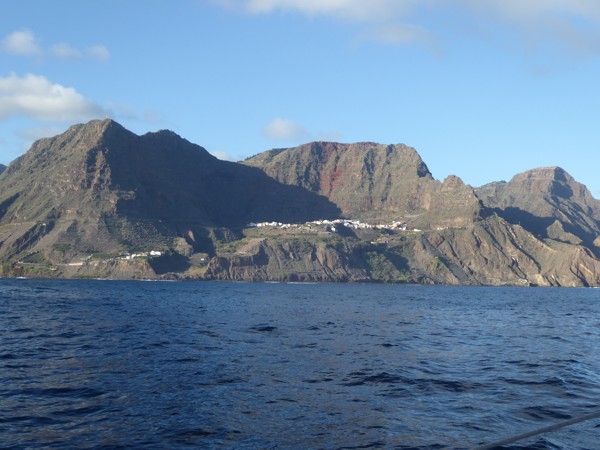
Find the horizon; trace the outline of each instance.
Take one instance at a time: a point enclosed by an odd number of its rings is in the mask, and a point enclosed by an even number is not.
[[[0,163],[7,164],[27,151],[36,139],[60,134],[72,124],[110,117],[137,134],[167,128],[220,158],[237,161],[273,148],[288,148],[314,141],[402,143],[415,149],[438,181],[454,174],[473,187],[511,179],[515,174],[541,167],[561,167],[600,199],[600,183],[594,169],[600,162],[600,132],[595,121],[600,94],[596,88],[600,62],[600,5],[589,1],[575,3],[563,0],[546,4],[493,0],[481,6],[465,0],[433,0],[425,6],[406,0],[373,0],[367,8],[362,0],[306,2],[294,0],[183,0],[175,4],[161,0],[120,2],[107,0],[93,4],[58,1],[24,0],[6,8],[4,25],[0,28]]]

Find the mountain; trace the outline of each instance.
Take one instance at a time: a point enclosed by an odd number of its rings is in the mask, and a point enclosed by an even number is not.
[[[167,130],[137,136],[110,119],[73,126],[61,135],[37,141],[27,153],[13,162],[0,175],[0,276],[188,279],[266,281],[391,282],[480,285],[600,286],[600,204],[585,187],[560,168],[539,168],[518,175],[508,182],[494,183],[475,189],[451,175],[442,182],[435,180],[415,149],[402,145],[318,142],[292,148],[267,151],[238,164],[219,160],[202,148]]]
[[[475,190],[483,202],[512,224],[517,224],[543,239],[548,238],[577,245],[581,244],[593,251],[596,256],[600,256],[600,240],[597,239],[600,234],[600,201],[596,200],[584,185],[576,181],[560,167],[547,167],[530,170],[516,175],[507,183],[503,182],[489,184]]]
[[[211,229],[239,227],[250,221],[276,220],[281,221],[299,221],[307,218],[336,217],[338,209],[325,199],[299,188],[278,183],[257,169],[219,160],[197,145],[192,144],[168,130],[137,136],[110,119],[73,126],[59,136],[37,141],[27,153],[10,164],[0,176],[0,258],[9,259],[34,253],[51,262],[65,262],[80,254],[113,254],[152,249],[164,251],[174,248],[178,239],[183,239],[193,250],[214,253],[211,240],[207,238]]]
[[[423,231],[415,235],[405,234],[403,243],[386,237],[387,246],[376,251],[385,258],[388,272],[402,268],[392,262],[401,256],[413,279],[428,280],[435,283],[475,284],[597,285],[599,281],[600,203],[592,197],[588,190],[560,168],[541,168],[517,175],[508,183],[494,183],[474,190],[454,175],[441,182],[435,180],[415,150],[403,145],[381,145],[372,143],[344,144],[318,142],[293,148],[272,150],[246,160],[244,164],[259,168],[282,183],[300,186],[325,196],[339,207],[347,217],[378,222],[396,220]],[[368,271],[361,276],[372,280],[373,274]]]
[[[292,220],[312,216],[334,215],[338,212],[330,203],[301,189],[278,184],[259,171],[237,164],[219,160],[197,145],[192,144],[170,131],[163,131],[137,136],[110,119],[71,127],[67,132],[54,138],[37,141],[30,151],[10,164],[1,180],[2,197],[10,200],[11,205],[3,205],[2,221],[29,220],[68,214],[91,216],[121,215],[139,218],[159,219],[175,223],[188,221],[213,226],[238,226],[249,220],[275,219]]]
[[[242,162],[248,166],[260,168],[268,175],[285,184],[299,186],[326,197],[340,208],[344,216],[379,221],[402,220],[420,228],[459,226],[470,223],[480,215],[482,205],[472,188],[466,185],[456,176],[449,177],[442,183],[433,178],[426,165],[414,149],[403,145],[384,145],[372,143],[343,144],[327,142],[315,142],[294,148],[270,150]]]

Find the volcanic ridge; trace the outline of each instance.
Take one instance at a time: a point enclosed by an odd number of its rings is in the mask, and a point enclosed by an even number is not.
[[[138,136],[108,118],[70,127],[64,134],[36,141],[28,152],[0,170],[0,262],[3,276],[180,279],[270,281],[386,282],[479,285],[600,286],[600,204],[584,186],[559,167],[538,168],[514,176],[509,182],[495,182],[475,189],[456,176],[436,181],[415,149],[402,145],[385,145],[368,142],[350,144],[315,142],[292,148],[269,150],[239,163],[218,160],[203,148],[165,130]]]

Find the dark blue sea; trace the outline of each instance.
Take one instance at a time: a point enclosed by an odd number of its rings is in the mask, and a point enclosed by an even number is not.
[[[137,448],[334,449],[390,448],[413,449],[473,448],[600,410],[600,289],[444,287],[394,285],[294,284],[53,280],[0,280],[0,448],[133,449]],[[514,449],[600,449],[600,418],[580,423],[503,447]]]

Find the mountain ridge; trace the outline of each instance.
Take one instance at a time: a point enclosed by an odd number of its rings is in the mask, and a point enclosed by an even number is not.
[[[240,226],[250,220],[293,220],[337,213],[337,209],[323,199],[297,188],[281,185],[257,170],[233,163],[218,160],[201,147],[190,143],[172,132],[164,131],[137,136],[110,119],[71,127],[61,135],[37,141],[27,153],[10,164],[5,172],[0,175],[0,225],[5,225],[7,236],[0,247],[0,258],[13,258],[26,251],[42,251],[51,262],[62,257],[47,249],[72,247],[65,257],[72,257],[82,249],[100,253],[116,254],[152,244],[163,250],[172,247],[172,240],[179,237],[197,251],[213,252],[206,228]],[[16,223],[21,225],[9,233],[8,228]]]
[[[576,244],[584,243],[597,257],[600,253],[598,237],[600,233],[600,201],[596,200],[585,186],[577,181],[562,168],[554,166],[536,168],[517,174],[508,183],[489,184],[475,190],[482,200],[511,223],[521,224],[534,234]]]
[[[72,126],[61,135],[36,141],[28,152],[12,162],[0,176],[0,258],[2,274],[9,276],[109,277],[126,278],[179,278],[258,281],[357,281],[568,286],[600,286],[600,204],[584,186],[559,167],[539,168],[516,175],[510,180],[473,188],[454,175],[436,181],[415,149],[402,144],[314,142],[287,149],[271,149],[239,163],[218,160],[201,147],[166,129],[138,136],[110,119]]]

